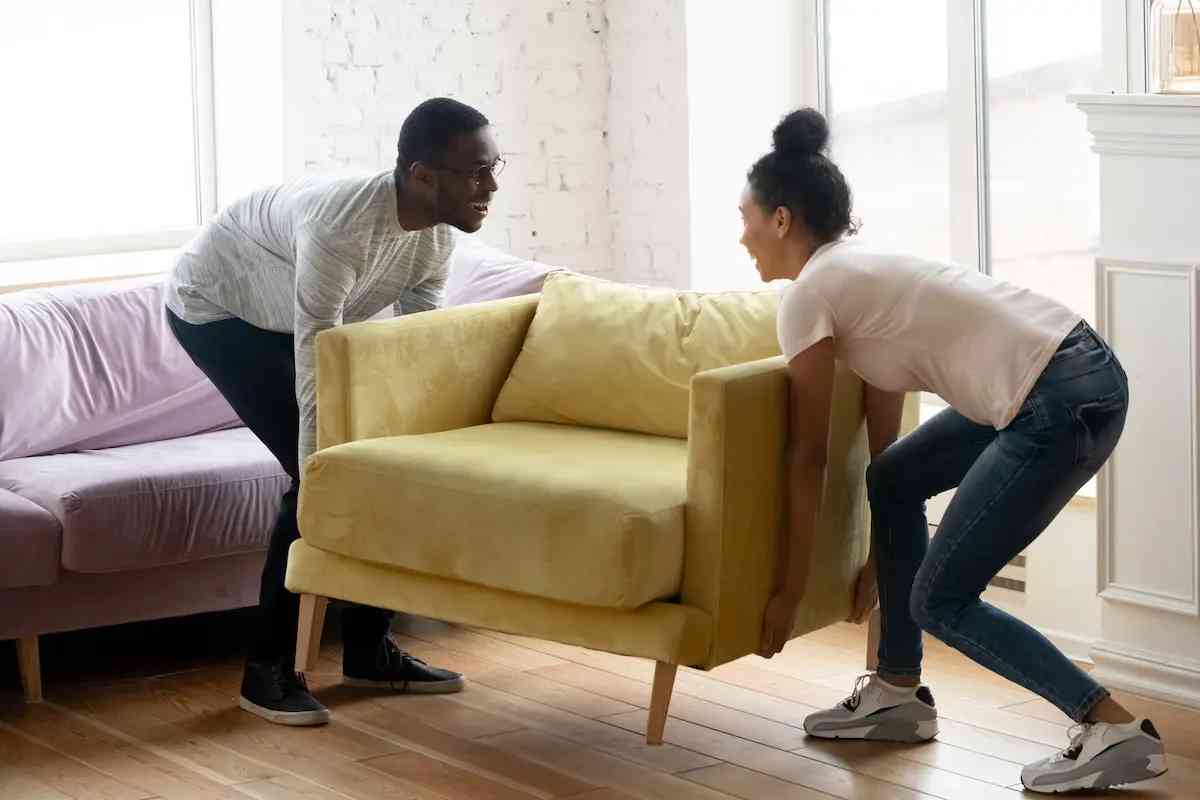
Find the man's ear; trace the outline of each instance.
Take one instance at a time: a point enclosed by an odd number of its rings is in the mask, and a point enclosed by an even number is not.
[[[776,237],[780,239],[786,238],[790,232],[793,220],[791,210],[785,206],[778,206],[774,212],[773,219]]]
[[[437,181],[436,171],[432,169],[422,162],[417,161],[411,164],[408,171],[408,176],[409,180],[427,188],[431,188],[435,186]]]

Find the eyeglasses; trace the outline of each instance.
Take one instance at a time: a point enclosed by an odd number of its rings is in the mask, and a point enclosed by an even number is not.
[[[465,170],[444,166],[437,167],[437,169],[460,175],[468,178],[476,184],[482,183],[489,178],[494,181],[503,171],[507,163],[502,157],[497,157],[491,164],[483,165],[473,169]]]

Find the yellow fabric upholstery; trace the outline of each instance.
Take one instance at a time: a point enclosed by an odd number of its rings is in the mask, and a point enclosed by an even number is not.
[[[320,550],[300,540],[291,545],[286,584],[290,590],[394,609],[447,621],[677,664],[702,666],[710,651],[711,619],[702,611],[679,603],[654,602],[629,611],[571,604],[498,590],[364,562]]]
[[[779,357],[726,366],[760,347],[774,355],[774,301],[763,294],[723,301],[682,293],[668,315],[660,292],[553,276],[547,288],[583,299],[576,311],[599,326],[574,324],[563,309],[542,309],[536,296],[430,312],[391,321],[338,327],[318,336],[319,453],[309,460],[301,491],[301,540],[293,544],[287,577],[289,589],[677,664],[710,668],[755,651],[773,573],[783,508],[783,463],[788,427],[786,366]],[[845,617],[854,578],[866,554],[869,528],[864,485],[867,450],[859,379],[838,365],[832,414],[825,502],[796,636]],[[502,387],[527,397],[588,395],[570,415],[588,418],[594,428],[654,429],[661,437],[546,422],[488,424]],[[638,530],[615,510],[624,504],[654,523]],[[523,369],[525,356],[557,365],[562,374]],[[909,396],[902,430],[915,426],[917,397]],[[719,339],[706,354],[691,345]],[[737,312],[706,314],[731,302]],[[486,559],[504,559],[490,572]],[[607,360],[606,347],[623,354]],[[603,307],[628,305],[625,313]]]
[[[757,648],[763,613],[771,592],[779,530],[785,511],[783,486],[788,418],[788,372],[783,357],[700,373],[693,382],[689,458],[686,558],[682,602],[707,610],[715,618],[713,665],[739,657]],[[854,580],[867,555],[869,526],[863,478],[869,454],[861,406],[862,384],[856,375],[837,364],[830,424],[828,475],[805,598],[798,615],[795,635],[806,633],[845,618],[849,610]]]
[[[774,290],[711,293],[679,292],[667,289],[646,289],[570,273],[556,273],[547,278],[540,304],[519,357],[502,389],[492,416],[495,421],[540,421],[619,429],[680,438],[687,437],[690,381],[697,371],[779,355],[774,321],[780,294]]]
[[[578,604],[630,609],[678,593],[683,560],[687,462],[687,442],[642,434],[540,423],[498,423],[430,434],[363,440],[320,451],[309,460],[300,512],[301,529],[308,544],[330,552],[434,576]]]
[[[488,423],[495,398],[521,348],[538,303],[538,294],[509,299],[339,327],[321,335],[317,352],[318,449],[367,438],[433,432]]]

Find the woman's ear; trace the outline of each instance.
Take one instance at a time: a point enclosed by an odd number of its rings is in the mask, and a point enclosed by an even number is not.
[[[791,230],[793,218],[790,209],[785,206],[778,206],[775,211],[773,217],[774,228],[777,239],[783,239],[787,237]]]

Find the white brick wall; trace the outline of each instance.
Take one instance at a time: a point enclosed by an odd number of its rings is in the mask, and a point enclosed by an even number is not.
[[[404,117],[416,104],[432,96],[450,96],[475,106],[491,119],[508,165],[481,237],[513,253],[614,277],[608,199],[606,125],[609,74],[605,48],[606,26],[603,0],[298,0],[284,1],[285,131],[288,175],[349,169],[383,169],[394,165],[396,137]]]
[[[608,49],[612,86],[609,98],[610,201],[613,229],[613,259],[622,280],[683,288],[691,285],[689,264],[687,60],[685,26],[685,0],[606,0],[609,22]]]
[[[686,38],[682,0],[284,0],[285,140],[287,174],[353,169],[382,169],[393,165],[397,130],[410,109],[429,96],[452,96],[477,107],[490,118],[509,165],[482,235],[487,241],[518,254],[604,276],[645,283],[688,286]]]

